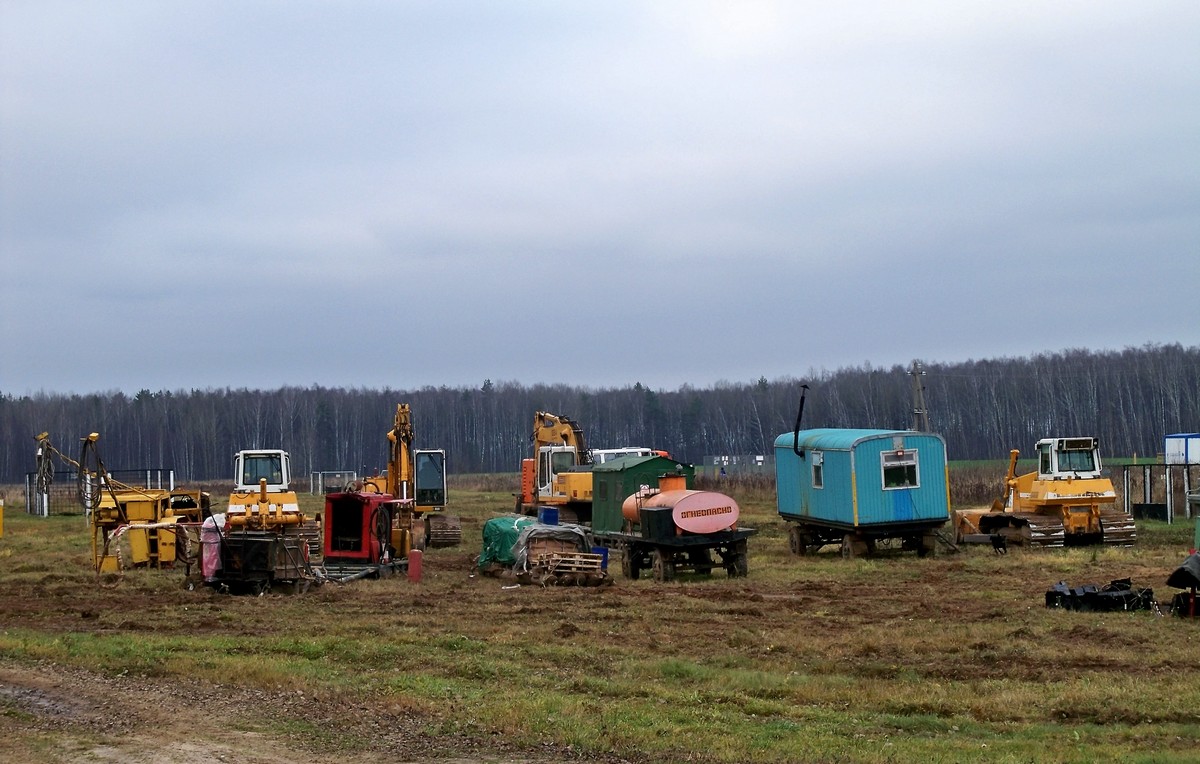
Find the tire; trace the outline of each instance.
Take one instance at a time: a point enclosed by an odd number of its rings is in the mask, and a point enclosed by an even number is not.
[[[805,541],[802,534],[801,529],[797,524],[791,524],[788,530],[790,551],[793,555],[802,556],[807,552]]]
[[[748,555],[743,551],[733,555],[727,566],[727,573],[730,578],[746,577],[748,574]]]
[[[630,547],[624,547],[622,550],[622,572],[625,578],[632,580],[636,580],[640,578],[641,569],[640,556],[638,552]]]
[[[671,552],[664,552],[662,549],[657,549],[652,553],[654,578],[656,582],[663,583],[673,581],[675,574],[675,563]]]

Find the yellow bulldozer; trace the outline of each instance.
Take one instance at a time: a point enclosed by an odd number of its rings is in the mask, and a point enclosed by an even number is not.
[[[955,510],[956,535],[959,543],[986,543],[1049,547],[1094,545],[1133,546],[1136,541],[1136,526],[1130,515],[1116,508],[1114,486],[1103,470],[1097,440],[1093,437],[1044,438],[1036,443],[1038,467],[1035,472],[1015,475],[1020,451],[1012,450],[1001,496],[987,509]]]

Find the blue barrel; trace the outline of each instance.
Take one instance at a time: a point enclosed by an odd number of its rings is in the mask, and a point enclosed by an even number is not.
[[[558,509],[554,507],[539,507],[538,514],[538,519],[540,523],[547,525],[559,525],[559,516]]]
[[[609,549],[605,547],[596,546],[591,549],[592,554],[600,555],[601,559],[601,566],[602,570],[607,570]]]

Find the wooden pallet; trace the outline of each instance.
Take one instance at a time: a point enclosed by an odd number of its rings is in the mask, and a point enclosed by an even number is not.
[[[528,541],[527,548],[527,553],[530,559],[535,559],[540,556],[555,553],[573,553],[578,552],[579,546],[574,540],[550,538],[533,538]]]
[[[603,557],[599,554],[583,553],[549,553],[539,555],[534,558],[533,565],[538,568],[544,568],[549,572],[557,573],[570,572],[599,572],[602,568]]]

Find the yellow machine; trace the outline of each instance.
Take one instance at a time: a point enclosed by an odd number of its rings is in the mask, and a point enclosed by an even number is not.
[[[48,491],[48,482],[53,473],[52,460],[54,454],[77,469],[79,499],[88,517],[92,532],[91,543],[94,567],[98,573],[113,574],[130,567],[172,567],[180,556],[183,537],[180,531],[185,524],[197,524],[209,507],[209,494],[198,490],[141,488],[125,485],[113,479],[106,470],[97,450],[98,432],[81,439],[81,453],[78,462],[67,457],[51,445],[47,432],[38,436],[38,483],[40,492]],[[121,547],[127,547],[127,556],[122,556]]]
[[[290,487],[290,458],[287,452],[279,449],[242,450],[235,454],[235,486],[229,498],[226,521],[231,528],[250,530],[279,530],[285,526],[302,525],[308,520],[300,511],[298,497]]]
[[[209,495],[200,491],[153,489],[125,488],[107,488],[101,492],[98,504],[91,513],[93,561],[98,573],[115,573],[126,567],[173,567],[181,555],[180,546],[183,540],[182,528],[184,524],[199,524],[202,514],[209,506]],[[128,544],[128,559],[122,559],[116,540],[122,536]]]
[[[262,594],[273,587],[294,593],[305,591],[311,583],[323,581],[321,562],[322,544],[319,522],[300,511],[298,497],[290,486],[290,459],[287,452],[279,449],[256,449],[238,451],[234,456],[235,483],[224,518],[224,527],[218,526],[214,547],[206,547],[204,553],[212,557],[201,569],[204,583],[222,590]]]
[[[447,500],[445,451],[438,449],[413,449],[414,433],[410,404],[397,404],[393,427],[387,434],[389,449],[387,468],[384,475],[365,478],[362,483],[363,492],[388,493],[398,505],[398,522],[392,533],[392,544],[403,558],[410,548],[455,546],[461,542],[461,525],[457,517],[447,514],[445,510]]]
[[[1008,543],[1047,547],[1101,544],[1113,546],[1132,546],[1136,540],[1136,528],[1132,517],[1116,508],[1114,484],[1103,473],[1097,440],[1091,437],[1044,438],[1037,442],[1038,471],[1016,476],[1016,468],[1019,452],[1012,450],[1004,484],[1004,495],[988,509],[955,511],[956,534],[960,542],[986,542],[998,537]]]
[[[539,507],[544,506],[558,508],[562,520],[587,522],[591,520],[592,498],[592,460],[581,425],[568,418],[540,411],[535,414],[532,436],[533,457],[521,460],[521,492],[517,500],[518,513],[537,514]]]

